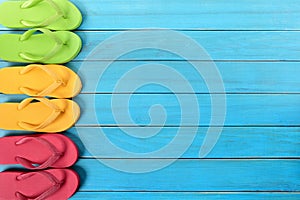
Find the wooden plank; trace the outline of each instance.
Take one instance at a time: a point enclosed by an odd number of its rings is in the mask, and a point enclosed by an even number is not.
[[[141,174],[121,172],[103,165],[102,163],[95,159],[80,159],[73,168],[80,175],[81,181],[80,192],[97,192],[102,191],[109,192],[122,191],[131,192],[140,191],[147,192],[154,191],[161,192],[165,191],[182,192],[240,192],[244,191],[251,192],[267,191],[294,192],[299,192],[300,184],[299,170],[300,164],[300,160],[296,159],[275,159],[267,160],[245,159],[241,160],[237,159],[230,160],[182,159],[163,169],[154,172]],[[156,166],[163,162],[167,159],[113,159],[114,164],[136,167],[136,165],[143,166]],[[7,170],[14,166],[0,165],[0,171]]]
[[[144,61],[131,61],[133,62],[119,61],[115,62],[107,68],[102,77],[99,77],[99,71],[105,66],[106,62],[97,61],[99,62],[89,62],[85,65],[81,62],[71,62],[67,66],[79,73],[84,85],[82,93],[91,93],[95,92],[100,93],[118,93],[115,88],[122,76],[127,75],[128,78],[122,81],[122,85],[139,85],[141,81],[147,85],[138,89],[135,93],[166,93],[174,92],[164,87],[152,84],[151,83],[165,84],[165,80],[168,79],[168,86],[178,86],[176,91],[183,93],[189,92],[185,88],[179,86],[184,86],[188,83],[192,86],[195,93],[208,93],[207,87],[203,79],[193,66],[187,62],[183,61],[154,61],[150,62]],[[219,71],[224,83],[226,93],[300,93],[300,78],[300,62],[216,62]],[[165,74],[157,73],[138,73],[138,75],[129,75],[130,71],[138,67],[141,69],[146,65],[153,65],[162,64],[182,75],[184,79],[170,74],[166,78]],[[204,77],[208,82],[216,82],[216,76]],[[209,93],[221,93],[225,91],[217,90],[219,91],[209,91]],[[122,92],[128,93],[133,92],[125,88]],[[95,84],[99,84],[97,88]]]
[[[82,62],[71,62],[66,65],[75,71],[78,72],[84,84],[83,85],[82,93],[119,93],[114,89],[121,77],[136,67],[142,67],[146,64],[161,64],[166,66],[182,75],[185,79],[181,79],[176,76],[165,76],[159,73],[153,73],[152,75],[148,73],[139,73],[138,76],[130,76],[122,82],[125,85],[137,85],[141,79],[145,83],[155,82],[162,83],[167,79],[170,85],[182,86],[187,82],[192,86],[195,93],[208,93],[207,87],[200,74],[196,71],[194,67],[187,62],[183,61],[154,61],[150,62],[144,61],[116,61],[106,70],[102,77],[98,76],[100,69],[107,63],[104,61],[99,61],[95,62],[88,62],[87,67],[84,67]],[[300,62],[216,62],[219,71],[224,83],[226,93],[300,93]],[[153,84],[149,84],[136,90],[136,93],[169,93],[172,92],[164,87]],[[178,92],[184,93],[189,92],[183,87],[178,87]],[[205,77],[206,80],[214,82],[215,76]],[[0,62],[0,67],[7,67],[10,63]],[[210,91],[210,93],[220,93],[225,91]],[[125,89],[124,93],[133,92]]]
[[[300,128],[282,128],[260,127],[231,127],[227,128],[224,128],[216,145],[210,154],[205,157],[208,158],[279,158],[291,158],[289,157],[299,158],[300,154],[299,142],[300,140]],[[152,152],[160,149],[170,143],[177,134],[178,128],[173,128],[167,127],[163,128],[154,136],[150,138],[138,138],[129,136],[126,132],[141,136],[146,132],[154,132],[157,128],[136,128],[121,127],[117,128],[101,128],[101,129],[113,144],[129,152],[142,153]],[[113,152],[103,155],[100,154],[100,150],[104,148],[98,138],[100,138],[100,132],[98,128],[86,127],[77,127],[67,131],[67,135],[76,142],[80,150],[81,157],[88,158],[119,158],[121,157]],[[203,142],[204,137],[207,131],[207,128],[199,128],[196,136],[189,148],[185,153],[180,151],[179,149],[173,149],[171,155],[184,153],[181,157],[184,158],[198,158],[200,148]],[[192,128],[185,128],[184,131],[182,141],[183,145],[193,133]],[[146,155],[144,158],[159,158],[154,156]],[[93,155],[88,151],[92,149]],[[170,156],[167,158],[174,158],[174,156]],[[122,158],[130,158],[122,156]],[[99,152],[98,155],[94,152]]]
[[[278,61],[282,60],[287,61],[299,61],[300,53],[298,49],[300,42],[298,39],[300,36],[300,31],[181,31],[178,33],[182,33],[195,41],[204,49],[205,49],[213,60],[226,61]],[[83,47],[81,52],[74,60],[115,60],[115,56],[112,55],[121,47],[115,46],[118,44],[127,45],[135,44],[144,45],[143,41],[148,41],[153,45],[157,46],[163,42],[170,45],[174,50],[183,49],[187,52],[192,50],[186,45],[187,40],[168,40],[169,36],[165,36],[163,40],[155,40],[149,39],[149,35],[140,36],[138,42],[136,38],[130,38],[123,36],[123,41],[115,41],[116,43],[98,49],[97,53],[91,58],[88,57],[93,50],[103,41],[124,32],[114,31],[90,31],[84,32],[80,31],[77,32],[83,41]],[[172,53],[157,49],[143,49],[134,51],[119,57],[118,60],[185,60],[185,59]],[[192,55],[187,59],[192,60],[203,60],[204,58],[198,53],[192,52]],[[2,34],[8,33],[8,31],[3,31]]]
[[[208,158],[299,158],[300,154],[299,142],[300,140],[300,128],[290,127],[225,127],[222,132],[218,141],[212,152],[205,157]],[[166,127],[162,128],[156,135],[150,138],[138,138],[127,135],[124,131],[142,136],[145,133],[151,133],[157,128],[143,127],[120,127],[116,128],[110,127],[102,127],[101,129],[109,140],[114,144],[121,148],[130,152],[141,153],[151,152],[160,149],[170,143],[173,138],[177,135],[178,128]],[[131,158],[127,156],[121,157],[113,152],[105,154],[95,153],[104,148],[101,141],[99,143],[100,134],[99,129],[94,127],[78,127],[67,130],[64,134],[72,139],[77,145],[79,149],[81,158]],[[202,127],[198,129],[197,134],[189,148],[186,152],[182,152],[178,149],[174,149],[170,155],[185,153],[180,158],[198,158],[200,148],[203,142],[204,137],[208,129]],[[182,140],[185,141],[193,135],[192,128],[184,128]],[[19,134],[20,132],[0,130],[0,136]],[[154,156],[146,155],[144,158],[159,158]],[[173,155],[167,158],[175,158]],[[90,152],[91,148],[93,151],[92,155]]]
[[[204,49],[205,49],[213,60],[295,60],[299,61],[300,53],[298,49],[300,42],[298,39],[300,36],[300,31],[227,31],[182,31],[179,33],[182,33],[196,41]],[[122,32],[112,32],[108,31],[102,32],[97,31],[95,32],[77,32],[83,40],[83,47],[82,51],[76,60],[97,60],[101,59],[110,60],[115,60],[112,52],[116,51],[116,45],[108,45],[104,48],[100,48],[99,52],[93,59],[87,58],[90,52],[103,41]],[[154,49],[143,49],[121,56],[118,60],[183,60],[183,58],[174,54],[160,50]],[[186,47],[186,51],[190,51],[186,45],[186,41],[180,40],[169,40],[167,35],[164,42],[171,43],[172,48],[179,49]],[[198,54],[194,54],[188,59],[193,60],[204,59]],[[150,39],[152,45],[158,46],[163,41]],[[136,39],[129,39],[125,37],[123,39],[129,44],[134,44]],[[139,40],[149,40],[146,36],[141,36]]]
[[[300,181],[299,172],[300,160],[180,160],[165,169],[150,173],[142,174],[130,174],[114,170],[105,166],[95,159],[85,159],[79,161],[74,168],[79,172],[82,179],[82,185],[79,191],[124,191],[124,189],[127,191],[299,191]],[[164,161],[158,160],[139,160],[139,165],[155,165],[155,163]],[[136,160],[114,160],[119,165],[130,165]]]
[[[260,193],[252,192],[77,192],[70,200],[80,200],[85,199],[89,200],[100,199],[110,199],[114,200],[119,199],[121,200],[126,199],[138,200],[142,199],[153,200],[161,199],[159,200],[179,199],[192,200],[196,199],[207,200],[220,200],[227,199],[250,200],[275,200],[273,199],[280,200],[296,200],[300,198],[300,193],[271,192],[258,192]]]
[[[81,106],[81,117],[75,126],[86,126],[90,125],[95,126],[155,126],[159,127],[166,126],[223,126],[223,124],[215,123],[210,123],[211,119],[211,95],[207,94],[137,94],[82,94],[73,99]],[[227,108],[224,126],[299,126],[300,122],[300,94],[226,94],[227,102]],[[6,102],[10,101],[19,102],[26,96],[0,95],[0,102]],[[200,122],[196,124],[195,119],[197,109],[200,109]],[[189,111],[184,109],[186,108],[179,105],[179,100],[183,103],[180,105],[190,105]],[[151,112],[152,117],[148,115],[153,105],[156,106]],[[222,115],[221,113],[215,116],[218,120]],[[217,104],[215,109],[219,109],[220,104]],[[215,94],[214,97],[218,98],[219,94]],[[115,99],[112,106],[112,97]],[[116,115],[119,121],[114,120]],[[161,109],[163,105],[165,112]],[[126,101],[129,97],[129,102]],[[131,123],[130,117],[133,121]]]
[[[300,140],[300,128],[290,127],[225,127],[222,132],[218,141],[211,153],[206,156],[206,158],[299,158],[300,154],[299,142]],[[125,131],[129,133],[134,133],[141,136],[146,132],[152,133],[156,128],[146,127],[120,127],[116,128],[110,127],[102,127],[101,129],[109,140],[114,144],[121,148],[130,152],[141,153],[151,152],[160,149],[170,143],[173,138],[177,135],[178,128],[166,127],[162,128],[156,135],[150,138],[138,138],[127,135]],[[100,136],[99,129],[94,127],[75,127],[63,133],[75,142],[79,149],[81,158],[121,158],[113,152],[103,155],[99,154],[95,154],[95,149],[100,150],[104,148],[99,141]],[[177,154],[184,153],[181,158],[198,158],[200,148],[203,142],[204,137],[208,129],[202,127],[198,129],[197,134],[189,148],[185,153],[177,149],[173,149],[172,155]],[[185,141],[193,135],[192,128],[186,127],[184,131],[182,140]],[[21,132],[0,130],[0,137],[17,134]],[[146,155],[144,158],[159,158],[154,156]],[[93,155],[89,152],[93,149]],[[167,158],[175,158],[173,155]],[[122,158],[131,158],[123,156]]]
[[[211,116],[211,105],[210,101],[211,95],[199,94],[194,95],[198,101],[198,107],[193,100],[194,94],[178,94],[174,95],[170,94],[161,95],[157,94],[135,94],[131,95],[123,94],[83,94],[73,99],[78,102],[82,109],[81,117],[77,123],[78,126],[95,125],[100,125],[122,126],[132,124],[129,118],[131,117],[135,125],[146,126],[150,124],[153,126],[193,126],[197,125],[206,126],[221,126],[224,124],[210,124]],[[227,108],[225,126],[299,126],[300,122],[300,95],[294,94],[287,95],[283,94],[263,95],[247,95],[243,94],[239,95],[229,94],[227,97]],[[153,123],[149,114],[149,109],[154,105],[162,105],[165,111],[164,113],[158,106],[152,111],[152,115]],[[195,119],[195,113],[198,108],[200,111],[200,123],[194,123]],[[185,108],[181,105],[190,105],[189,110],[184,110]],[[221,114],[213,117],[221,118]],[[219,103],[214,109],[219,109]],[[119,121],[114,120],[116,115]],[[218,93],[214,98],[219,98]],[[114,98],[114,102],[112,104],[112,98]],[[180,105],[178,99],[182,102]],[[129,97],[129,102],[126,101]]]
[[[91,1],[72,0],[82,11],[84,20],[80,30],[113,30],[152,27],[178,29],[215,30],[288,30],[299,30],[300,26],[299,20],[300,16],[299,11],[300,8],[298,0],[288,0],[284,1],[278,0],[247,0],[239,1],[231,0],[203,1],[191,0],[187,3],[180,0],[173,0],[171,4],[167,1],[154,0],[150,2],[146,0],[129,0],[125,2],[120,0],[109,1],[111,0]],[[5,0],[0,0],[1,3]],[[2,31],[5,28],[1,27]]]

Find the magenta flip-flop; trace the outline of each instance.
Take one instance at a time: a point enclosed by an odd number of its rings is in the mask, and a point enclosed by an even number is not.
[[[76,191],[78,187],[79,183],[79,177],[75,171],[68,169],[49,169],[51,170],[46,170],[30,172],[0,172],[0,199],[7,200],[66,200],[72,196]]]
[[[38,170],[39,169],[45,169],[49,167],[54,168],[65,168],[73,165],[77,161],[78,157],[78,150],[76,146],[72,140],[65,136],[61,134],[38,134],[40,135],[17,136],[9,136],[0,138],[0,164],[22,164],[25,168]]]

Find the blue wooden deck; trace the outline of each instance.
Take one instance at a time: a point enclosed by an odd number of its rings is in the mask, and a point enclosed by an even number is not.
[[[237,199],[300,199],[300,35],[300,0],[294,0],[217,0],[211,1],[191,0],[187,1],[145,0],[72,0],[81,10],[84,16],[83,24],[77,32],[83,40],[83,49],[79,56],[66,65],[81,75],[84,86],[81,94],[74,99],[82,107],[82,115],[75,127],[66,132],[80,147],[80,159],[74,168],[81,176],[81,184],[79,191],[72,199]],[[143,49],[126,54],[115,60],[99,80],[98,73],[108,61],[101,58],[111,58],[110,52],[114,51],[115,46],[107,46],[98,59],[90,59],[89,54],[103,41],[128,30],[145,28],[165,28],[175,30],[193,39],[205,49],[215,63],[223,80],[226,94],[227,108],[223,131],[215,147],[204,159],[199,159],[199,150],[209,127],[223,127],[219,122],[212,123],[211,96],[225,95],[223,90],[209,91],[204,80],[186,60],[177,55],[159,49]],[[112,100],[117,98],[119,102],[125,102],[132,88],[115,91],[115,86],[124,74],[146,64],[160,64],[168,66],[183,76],[193,89],[193,93],[180,86],[186,82],[171,76],[160,76],[160,74],[139,73],[139,77],[129,78],[122,85],[130,85],[155,78],[154,83],[162,81],[179,88],[175,94],[166,88],[153,83],[139,88],[130,97],[129,105],[119,104],[112,108]],[[105,166],[103,162],[113,163],[118,166],[152,166],[178,158],[171,156],[151,156],[147,153],[156,151],[171,142],[179,128],[183,128],[182,142],[192,138],[195,130],[196,135],[192,143],[186,151],[181,152],[180,147],[173,149],[175,154],[182,154],[178,160],[165,168],[147,173],[128,173]],[[123,155],[101,151],[107,147],[101,143],[99,130],[103,131],[109,140],[120,148],[137,154],[138,156]],[[159,104],[163,105],[166,116],[166,121],[157,121],[149,115],[150,107]],[[198,99],[198,107],[192,107],[183,115],[178,98],[184,98],[188,104],[192,98]],[[23,96],[0,95],[0,102],[25,98]],[[199,108],[201,115],[199,123],[193,122],[193,112]],[[116,121],[113,110],[119,119],[126,119],[130,112],[134,125],[125,120]],[[206,62],[195,56],[190,59],[201,64]],[[13,31],[0,26],[0,34]],[[0,61],[0,66],[4,67],[15,64]],[[158,131],[157,135],[147,138],[142,136]],[[176,49],[184,48],[179,42],[172,45]],[[0,166],[1,171],[12,166]],[[0,131],[1,136],[12,132]],[[134,133],[136,138],[123,132]],[[215,77],[204,77],[212,81]],[[89,67],[82,67],[85,63]]]

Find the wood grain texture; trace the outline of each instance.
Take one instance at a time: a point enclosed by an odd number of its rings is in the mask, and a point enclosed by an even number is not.
[[[180,160],[165,169],[150,173],[142,174],[128,174],[123,172],[119,172],[108,168],[95,159],[83,159],[76,164],[75,168],[80,174],[83,181],[80,191],[123,191],[126,187],[126,191],[268,191],[272,190],[281,191],[298,191],[300,182],[299,171],[299,160]],[[152,160],[147,159],[143,160],[139,160],[140,165],[154,165],[157,163],[165,161],[160,160]],[[120,165],[130,165],[133,160],[120,159],[122,160],[114,160]]]
[[[251,127],[229,127],[224,128],[218,141],[211,153],[206,156],[206,158],[291,158],[289,157],[299,158],[300,152],[299,143],[300,137],[300,128],[291,128]],[[138,135],[143,135],[143,132],[154,132],[155,128],[137,128],[119,127],[117,128],[101,128],[109,140],[114,144],[121,148],[130,152],[141,153],[153,152],[162,148],[171,142],[174,137],[178,134],[178,128],[163,128],[154,136],[150,138],[138,138],[127,135],[126,132],[131,133],[135,133]],[[99,155],[92,154],[88,151],[91,149],[102,149],[101,144],[97,138],[100,136],[99,128],[85,127],[77,127],[67,131],[66,135],[73,139],[80,148],[81,157],[86,158],[91,158],[95,157],[100,158],[121,158],[111,152],[111,154]],[[185,158],[198,158],[200,148],[203,142],[204,137],[207,131],[207,128],[199,128],[197,134],[188,150],[180,157]],[[186,142],[192,133],[192,128],[185,128],[184,131],[182,140]],[[180,153],[178,149],[174,149],[172,153]],[[148,155],[143,158],[150,158]],[[87,141],[92,141],[96,141],[87,143]]]
[[[258,193],[254,192],[79,192],[70,199],[72,200],[78,200],[87,199],[87,200],[100,198],[103,199],[119,200],[128,199],[138,200],[142,199],[153,200],[161,199],[163,200],[176,199],[195,200],[193,199],[210,200],[237,199],[240,200],[254,200],[252,199],[261,200],[295,200],[299,199],[299,193],[262,192]]]
[[[152,84],[155,82],[163,84],[167,81],[169,85],[173,85],[178,86],[177,92],[184,93],[190,92],[182,87],[178,87],[188,83],[192,86],[194,93],[220,93],[225,92],[220,90],[208,91],[206,84],[201,76],[192,65],[184,61],[154,61],[150,62],[144,61],[118,61],[109,66],[102,77],[97,76],[99,70],[104,68],[107,63],[104,61],[97,62],[89,62],[84,64],[81,62],[72,62],[67,65],[79,74],[84,83],[82,93],[118,93],[115,88],[118,84],[119,79],[126,75],[131,70],[138,68],[141,69],[147,64],[154,65],[159,64],[164,65],[182,75],[183,79],[171,75],[167,76],[159,73],[140,73],[134,76],[130,76],[121,83],[124,85],[138,85],[141,81],[146,85],[138,89],[135,93],[168,93],[173,92],[164,87]],[[215,62],[223,81],[226,93],[299,93],[300,89],[299,85],[300,81],[299,77],[300,73],[300,62]],[[216,82],[216,76],[204,77],[208,82]],[[121,91],[125,93],[132,93],[130,89]],[[98,83],[98,87],[95,87],[95,83]]]
[[[210,124],[211,116],[211,110],[210,95],[202,94],[195,95],[199,101],[198,106],[193,104],[192,98],[194,94],[175,94],[177,95],[167,94],[162,95],[156,94],[136,94],[130,95],[130,100],[127,102],[128,95],[124,94],[83,94],[73,99],[82,107],[82,113],[80,118],[76,125],[108,125],[117,126],[127,125],[128,118],[131,117],[133,121],[136,125],[146,126],[150,124],[154,126],[160,126],[164,125],[175,126],[196,126],[200,125],[205,126],[221,126],[224,124]],[[298,126],[300,123],[300,95],[295,94],[253,95],[238,95],[226,95],[227,107],[225,126]],[[157,116],[156,120],[151,124],[151,116],[149,116],[149,109],[154,105],[163,105],[166,115],[166,122],[163,117],[158,117],[163,114],[163,110],[154,110],[152,118]],[[200,123],[195,124],[191,118],[194,117],[194,112],[198,107],[200,111]],[[179,99],[185,104],[191,104],[190,110],[182,114],[182,108],[179,103]],[[126,102],[122,104],[112,105],[112,97],[118,100],[118,102]],[[117,124],[114,115],[117,115],[120,119]],[[215,105],[217,110],[219,105]],[[218,118],[219,116],[213,116]]]
[[[80,9],[83,14],[84,21],[80,28],[83,30],[114,30],[138,28],[152,27],[178,29],[209,30],[299,30],[300,22],[294,19],[300,18],[299,9],[300,9],[298,0],[285,0],[287,1],[274,0],[270,1],[266,0],[245,0],[241,1],[229,0],[207,1],[189,0],[189,3],[179,0],[173,0],[171,4],[167,1],[153,0],[154,1],[141,0],[129,0],[125,2],[120,0],[116,0],[112,1],[108,0],[95,1],[91,0],[84,1],[78,0],[72,0]],[[5,0],[0,0],[1,3]],[[2,31],[5,28],[1,27]]]
[[[300,31],[219,31],[179,31],[184,35],[194,40],[204,49],[205,49],[213,60],[227,60],[231,61],[240,60],[266,60],[270,61],[291,60],[295,60],[299,61],[300,53],[298,49],[300,42],[298,39],[300,36]],[[100,43],[107,39],[120,33],[115,31],[114,32],[108,31],[103,32],[99,31],[94,32],[78,32],[79,36],[83,39],[83,48],[81,54],[74,60],[96,60],[100,59],[110,60],[114,59],[111,52],[115,51],[116,46],[112,45],[101,49],[101,55],[92,59],[87,57]],[[183,60],[183,58],[168,52],[156,49],[143,49],[125,55],[120,57],[119,60]],[[186,46],[186,41],[169,39],[166,37],[163,41],[153,40],[151,44],[157,46],[160,42],[172,43],[173,48],[178,49],[185,48],[188,52],[190,47]],[[189,59],[194,60],[201,60],[198,55],[193,55]],[[137,39],[131,38],[129,41],[135,43]],[[128,43],[128,39],[124,38]],[[147,40],[146,35],[144,40]]]

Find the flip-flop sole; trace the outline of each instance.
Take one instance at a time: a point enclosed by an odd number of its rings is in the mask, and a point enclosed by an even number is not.
[[[32,161],[34,163],[40,164],[45,162],[48,158],[52,156],[52,152],[46,145],[42,143],[37,140],[30,140],[22,144],[17,145],[17,142],[24,138],[40,138],[46,140],[54,146],[59,152],[63,153],[61,157],[52,165],[49,167],[56,168],[66,168],[71,166],[77,161],[78,157],[78,150],[76,146],[72,140],[65,136],[61,134],[33,134],[35,135],[23,136],[12,136],[4,137],[0,138],[0,164],[21,164],[16,161],[16,157],[21,157],[28,160]]]
[[[48,19],[55,15],[56,13],[55,9],[51,8],[50,4],[45,1],[43,1],[32,7],[23,9],[21,8],[22,4],[27,1],[7,1],[0,4],[0,24],[10,28],[33,28],[36,26],[26,26],[20,22],[24,20],[35,22],[40,22]],[[73,30],[80,26],[82,20],[82,16],[79,10],[74,4],[69,1],[65,0],[53,0],[53,2],[57,4],[59,8],[63,10],[67,15],[64,17],[60,17],[56,20],[48,25],[43,27],[52,30]]]
[[[38,173],[35,173],[31,176],[23,180],[17,180],[17,177],[25,173],[22,172],[11,172],[8,171],[0,173],[0,183],[4,183],[0,185],[0,199],[11,200],[15,200],[17,192],[21,193],[25,196],[35,198],[50,188],[53,188],[53,183],[48,179],[44,176]],[[59,181],[65,180],[64,182],[57,192],[46,198],[48,200],[66,200],[74,194],[78,188],[79,184],[79,177],[77,173],[72,170],[68,169],[50,169],[45,171],[51,174]]]
[[[20,88],[28,88],[33,89],[36,91],[42,91],[50,86],[55,81],[47,73],[38,67],[33,69],[29,72],[25,74],[20,74],[24,67],[8,67],[0,69],[0,93],[7,94],[24,94]],[[60,98],[70,98],[76,96],[80,91],[82,87],[82,84],[78,75],[70,69],[64,66],[56,65],[46,65],[46,67],[54,73],[64,81],[65,85],[62,85],[46,96]]]
[[[35,55],[40,57],[44,57],[48,55],[53,49],[56,43],[45,34],[38,34],[32,35],[29,39],[24,41],[20,41],[21,34],[0,34],[0,46],[4,48],[0,48],[0,58],[4,60],[12,62],[28,63],[32,63],[35,61],[23,59],[20,55],[22,53],[30,53],[31,55]],[[75,58],[81,50],[82,44],[81,40],[79,36],[71,32],[67,31],[58,31],[52,33],[64,43],[64,44],[57,53],[48,59],[40,63],[47,63],[49,64],[54,63],[59,64],[68,62]]]

